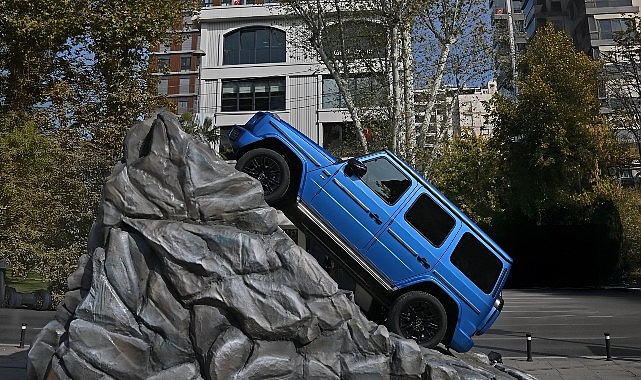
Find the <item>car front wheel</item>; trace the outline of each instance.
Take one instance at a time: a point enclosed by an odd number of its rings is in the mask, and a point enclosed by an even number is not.
[[[447,315],[445,309],[442,304],[437,298],[430,294],[422,291],[412,291],[402,295],[393,303],[388,315],[388,323],[390,330],[406,338],[413,339],[419,344],[425,347],[434,348],[439,344],[446,334],[447,328]]]
[[[264,192],[265,201],[271,205],[282,199],[289,186],[290,178],[290,171],[288,163],[282,155],[270,149],[264,148],[259,148],[246,152],[237,162],[236,169],[243,172],[260,181]]]

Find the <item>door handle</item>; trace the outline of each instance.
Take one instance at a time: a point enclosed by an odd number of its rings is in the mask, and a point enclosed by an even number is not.
[[[370,212],[369,214],[372,219],[374,219],[375,222],[380,225],[382,222],[378,214]]]

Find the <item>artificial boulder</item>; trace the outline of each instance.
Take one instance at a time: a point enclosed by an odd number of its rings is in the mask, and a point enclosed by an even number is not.
[[[418,346],[415,342],[389,333],[385,327],[368,320],[311,255],[295,244],[278,226],[277,211],[264,202],[261,185],[219,158],[208,146],[182,131],[175,115],[163,111],[153,120],[138,123],[130,130],[124,142],[124,155],[104,184],[100,213],[90,233],[88,254],[80,258],[77,270],[68,277],[68,291],[53,320],[47,324],[30,347],[27,370],[29,379],[338,379],[501,378],[502,373],[488,365],[475,366]]]

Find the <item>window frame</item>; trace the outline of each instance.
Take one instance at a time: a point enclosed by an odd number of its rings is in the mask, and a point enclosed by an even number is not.
[[[257,64],[270,63],[281,63],[286,62],[286,33],[277,28],[266,26],[250,26],[237,29],[227,33],[223,37],[223,65]]]
[[[269,77],[267,78],[257,78],[236,80],[223,80],[221,84],[221,112],[260,111],[282,111],[286,109],[286,77]],[[264,87],[267,91],[255,92],[258,86]],[[248,87],[250,91],[243,91]],[[227,95],[229,94],[236,94],[235,96]],[[276,91],[272,91],[275,87]],[[257,104],[257,100],[261,104]],[[261,96],[260,94],[267,94]]]

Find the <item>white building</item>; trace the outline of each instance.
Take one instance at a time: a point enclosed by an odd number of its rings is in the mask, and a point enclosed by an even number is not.
[[[326,78],[324,66],[308,58],[292,44],[294,26],[279,13],[282,9],[275,0],[256,1],[252,0],[217,1],[205,1],[200,14],[200,47],[206,54],[202,59],[199,113],[201,119],[210,118],[215,126],[221,128],[221,144],[225,146],[226,133],[234,124],[244,124],[256,111],[263,110],[273,111],[315,141],[322,145],[330,143],[329,139],[342,134],[329,134],[330,130],[342,129],[348,115],[341,108],[333,108],[341,102],[336,101],[338,94],[333,79]]]

